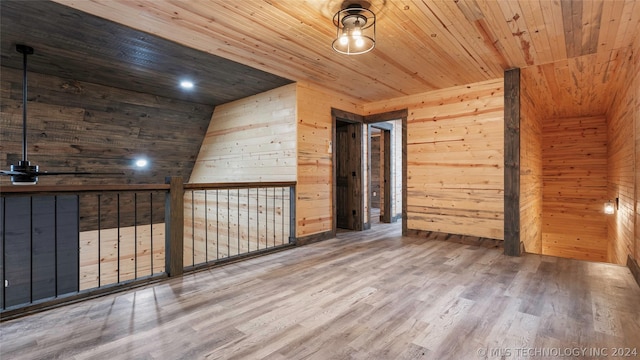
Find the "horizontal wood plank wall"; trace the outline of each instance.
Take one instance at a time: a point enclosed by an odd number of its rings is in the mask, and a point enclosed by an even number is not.
[[[635,74],[635,76],[631,82],[632,86],[631,91],[636,93],[633,97],[635,102],[634,111],[633,109],[635,124],[635,188],[635,236],[634,240],[635,254],[633,257],[638,265],[640,262],[640,36],[636,35],[636,40],[634,44],[634,51],[633,64],[631,67],[631,74]],[[639,276],[636,276],[636,280],[640,284]]]
[[[296,220],[297,237],[301,237],[333,231],[333,196],[332,191],[333,171],[331,147],[336,147],[331,144],[332,138],[332,124],[331,107],[356,114],[361,114],[363,110],[358,100],[327,92],[309,84],[297,83],[297,137],[298,141],[297,150],[297,160],[298,168],[297,179]]]
[[[542,116],[539,109],[544,103],[540,96],[546,91],[541,89],[538,82],[537,66],[521,69],[520,104],[520,227],[520,238],[525,247],[526,252],[542,254],[542,206],[543,202],[542,189]]]
[[[126,176],[52,176],[40,177],[39,185],[66,184],[120,184],[163,183],[166,176],[188,176],[191,172],[213,110],[212,106],[182,101],[141,93],[30,72],[28,76],[28,159],[45,171],[73,171],[124,172]],[[1,70],[0,95],[1,105],[0,161],[4,170],[21,158],[22,134],[22,71],[2,66]],[[145,156],[150,162],[149,169],[135,170],[133,162],[139,156]],[[0,185],[8,184],[8,177],[0,177]]]
[[[640,71],[639,58],[640,47],[636,46],[633,57],[628,58],[624,68],[626,72],[620,75],[619,88],[616,92],[616,98],[607,114],[609,140],[608,145],[608,197],[612,200],[619,197],[619,207],[614,214],[609,216],[608,220],[609,234],[609,260],[614,263],[625,264],[628,255],[635,256],[636,260],[640,258],[637,248],[638,235],[636,230],[638,218],[637,211],[638,195],[636,189],[638,180],[636,167],[638,154],[638,127],[637,123],[640,116],[639,102],[640,92],[640,79],[638,74]]]
[[[407,150],[408,164],[407,194],[408,230],[434,231],[499,239],[503,239],[504,187],[504,142],[503,138],[504,118],[503,79],[497,79],[488,81],[374,103],[365,105],[365,115],[408,108]]]
[[[39,185],[116,184],[161,184],[168,175],[189,177],[213,110],[212,106],[182,101],[30,72],[28,76],[28,159],[45,171],[75,171],[122,172],[125,176],[44,176],[39,178]],[[0,87],[0,161],[2,169],[8,169],[9,165],[21,159],[22,141],[22,71],[1,66]],[[105,193],[100,201],[92,194],[81,197],[81,231],[98,230],[98,202],[101,203],[101,229],[116,227],[117,215],[115,196]],[[134,208],[131,195],[122,198],[120,212],[121,226],[133,226]],[[134,169],[134,160],[139,156],[145,156],[150,162],[149,169]],[[140,211],[137,218],[138,225],[151,223],[148,211]],[[164,223],[164,211],[155,211],[153,223]],[[137,198],[139,210],[144,209],[149,200],[148,195]],[[154,194],[154,204],[162,206],[165,194],[160,194],[159,200]],[[0,178],[0,186],[9,186],[9,176]]]
[[[296,180],[296,85],[292,84],[216,107],[191,176],[189,183],[288,181]],[[186,266],[196,265],[264,248],[289,242],[289,190],[275,189],[230,190],[185,192],[184,200],[185,208],[184,218],[185,224],[183,261]]]
[[[543,196],[542,254],[585,260],[607,261],[607,218],[602,209],[607,198],[607,125],[605,116],[553,119],[544,119],[542,128]]]
[[[295,120],[296,102],[296,84],[292,84],[216,107],[212,117],[189,181],[191,183],[282,181],[294,181],[296,177],[296,124]]]

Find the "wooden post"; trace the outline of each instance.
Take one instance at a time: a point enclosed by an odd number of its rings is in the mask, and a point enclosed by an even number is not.
[[[184,226],[184,189],[182,177],[167,177],[164,182],[171,185],[165,201],[165,271],[169,277],[182,275],[183,271],[183,248]]]
[[[290,228],[289,243],[294,244],[296,243],[296,236],[297,238],[296,229],[296,186],[290,186],[290,206],[289,204],[290,212]]]
[[[519,203],[520,181],[520,68],[514,68],[505,71],[504,82],[504,158],[505,165],[504,170],[504,254],[510,256],[521,256],[520,233],[520,214]]]

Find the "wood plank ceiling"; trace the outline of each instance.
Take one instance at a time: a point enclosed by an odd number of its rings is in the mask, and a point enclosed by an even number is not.
[[[154,95],[214,106],[259,93],[290,83],[290,80],[223,58],[164,39],[49,1],[2,1],[0,5],[1,13],[1,65],[22,70],[22,55],[15,50],[15,45],[20,43],[32,46],[36,51],[28,60],[29,71]],[[195,82],[195,91],[184,91],[178,85],[183,78]]]
[[[633,0],[514,0],[510,1],[478,0],[435,1],[431,0],[373,0],[371,6],[378,18],[376,47],[372,52],[357,56],[335,54],[330,45],[335,34],[331,19],[342,4],[342,0],[266,0],[228,1],[114,0],[102,1],[54,0],[61,3],[170,40],[296,81],[304,81],[369,102],[382,100],[501,77],[505,69],[513,67],[523,68],[561,62],[556,69],[546,68],[556,73],[548,83],[549,91],[574,95],[579,103],[585,91],[606,95],[615,71],[626,57],[640,26],[640,2]],[[587,104],[598,108],[587,111],[604,113],[608,100]],[[579,79],[591,80],[595,68],[597,84],[589,84]],[[570,59],[581,59],[576,66],[571,66]]]

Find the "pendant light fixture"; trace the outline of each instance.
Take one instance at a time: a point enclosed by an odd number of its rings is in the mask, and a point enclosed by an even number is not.
[[[333,49],[337,52],[348,55],[354,55],[366,53],[370,51],[375,47],[376,37],[376,16],[374,12],[368,9],[370,5],[366,2],[362,3],[349,3],[348,1],[343,4],[342,9],[335,14],[333,18],[333,22],[336,29],[336,37],[332,44]]]

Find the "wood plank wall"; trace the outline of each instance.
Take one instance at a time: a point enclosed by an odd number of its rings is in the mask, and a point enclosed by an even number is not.
[[[483,82],[373,103],[365,104],[365,115],[409,108],[407,150],[408,164],[407,195],[408,228],[412,230],[435,231],[492,238],[503,239],[504,153],[503,129],[504,115],[503,79],[497,79]]]
[[[83,171],[124,172],[126,176],[109,177],[101,176],[54,176],[40,177],[39,184],[118,184],[163,183],[166,176],[182,176],[186,178],[191,172],[213,110],[212,106],[166,98],[36,73],[29,73],[28,134],[28,158],[46,171]],[[0,95],[1,107],[0,161],[4,170],[21,158],[22,120],[22,71],[1,66]],[[133,161],[137,156],[144,156],[150,160],[150,168],[143,170],[134,170]],[[2,176],[0,184],[7,186],[9,179]]]
[[[542,213],[543,209],[542,180],[542,121],[543,117],[540,113],[540,104],[544,104],[540,98],[540,94],[544,93],[536,82],[540,79],[536,71],[537,67],[521,68],[520,115],[520,237],[526,252],[542,254]]]
[[[332,230],[332,156],[330,150],[332,131],[331,107],[339,108],[354,113],[363,113],[357,100],[320,90],[312,85],[296,83],[216,108],[189,182],[278,181],[297,180],[296,195],[296,238],[324,233]],[[191,224],[195,219],[191,219],[189,208],[185,212],[185,224]],[[191,200],[185,197],[185,203]]]
[[[297,144],[296,113],[296,84],[292,84],[216,107],[191,176],[189,183],[295,181],[297,172],[296,153]],[[281,188],[267,189],[206,191],[185,192],[184,202],[185,206],[184,261],[185,267],[232,256],[289,242],[289,190]]]
[[[177,100],[30,72],[28,95],[28,159],[46,171],[77,171],[124,172],[126,176],[40,176],[39,185],[112,184],[162,184],[167,176],[189,177],[213,111],[212,106]],[[3,170],[21,158],[22,118],[22,71],[1,66],[0,87],[0,160]],[[98,200],[93,194],[83,196],[81,202],[81,232],[98,229]],[[120,226],[133,226],[134,208],[143,209],[149,205],[148,197],[139,196],[135,207],[130,194],[121,197]],[[101,198],[101,229],[115,227],[118,222],[115,196],[103,194]],[[135,170],[132,162],[139,156],[145,156],[150,162],[149,169]],[[137,224],[150,224],[149,211],[139,211],[137,218]],[[153,223],[164,223],[164,211],[155,211]],[[9,186],[9,177],[0,177],[0,186]],[[155,204],[164,204],[164,194],[159,199]]]
[[[636,74],[630,82],[631,89],[629,91],[636,93],[633,97],[635,101],[635,105],[633,108],[635,127],[635,188],[635,235],[634,240],[635,254],[632,256],[637,263],[640,264],[640,36],[636,35],[633,51],[633,64],[630,66],[631,70],[631,74]]]
[[[312,85],[304,83],[297,83],[297,161],[298,169],[297,180],[296,219],[297,237],[301,237],[330,232],[333,226],[333,196],[332,192],[333,172],[331,147],[332,135],[332,128],[331,107],[356,114],[362,114],[363,110],[358,100],[322,90]]]
[[[284,181],[294,181],[296,177],[296,84],[292,84],[216,107],[200,149],[193,171],[189,179],[190,183]]]
[[[542,151],[543,201],[542,254],[585,260],[607,261],[607,217],[602,210],[607,198],[607,125],[605,116],[552,119],[544,119],[542,129]]]
[[[639,39],[634,47],[632,56],[626,57],[625,72],[620,74],[620,88],[616,93],[615,101],[607,113],[609,144],[608,142],[608,198],[613,200],[619,197],[619,206],[614,215],[610,215],[608,220],[609,232],[609,261],[620,264],[625,264],[629,255],[638,260],[640,256],[638,233],[639,220],[638,215],[638,166],[640,134],[638,122],[640,117],[640,63],[639,59],[640,48]]]

